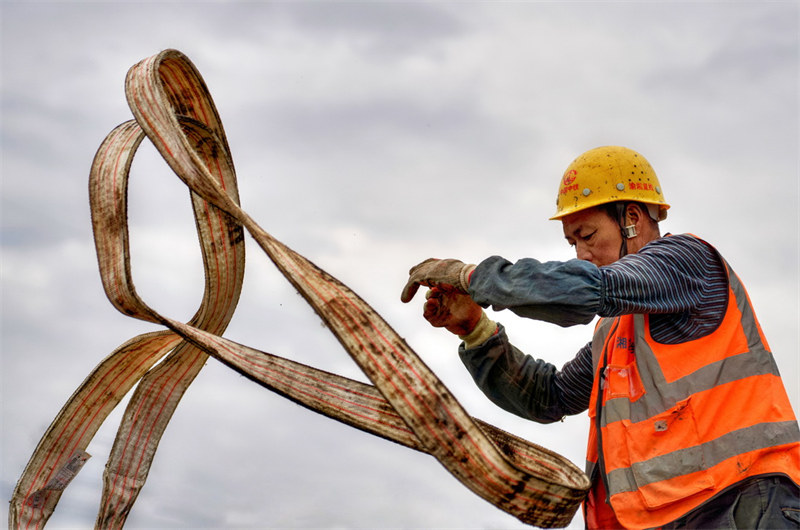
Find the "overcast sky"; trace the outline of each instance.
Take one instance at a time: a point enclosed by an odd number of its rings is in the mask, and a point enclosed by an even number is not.
[[[2,496],[6,501],[40,437],[68,397],[97,363],[127,339],[158,327],[129,319],[112,308],[102,292],[91,233],[87,191],[88,170],[99,143],[113,127],[131,117],[122,88],[126,71],[136,62],[169,47],[186,53],[202,73],[221,114],[236,165],[243,208],[267,231],[349,285],[383,315],[437,373],[472,414],[562,454],[582,468],[588,427],[585,413],[551,426],[519,420],[490,404],[476,388],[455,354],[459,340],[421,319],[421,299],[404,306],[398,298],[410,266],[433,255],[476,262],[493,254],[561,261],[573,257],[552,215],[559,178],[574,156],[599,145],[620,144],[639,150],[655,167],[672,208],[662,232],[693,232],[717,246],[746,284],[796,410],[800,408],[798,308],[798,2],[229,2],[2,2],[2,50]],[[187,392],[161,442],[149,479],[128,520],[128,528],[522,528],[523,524],[468,491],[433,458],[370,436],[305,410],[239,376],[212,359]],[[189,320],[200,302],[203,286],[201,260],[186,189],[145,141],[133,165],[129,209],[134,280],[144,300],[164,315]],[[250,346],[363,380],[344,350],[249,238],[244,293],[226,336]],[[99,505],[102,471],[125,404],[121,404],[87,448],[93,456],[63,496],[48,528],[91,527]],[[565,329],[494,312],[520,349],[562,366],[591,338],[592,325]]]

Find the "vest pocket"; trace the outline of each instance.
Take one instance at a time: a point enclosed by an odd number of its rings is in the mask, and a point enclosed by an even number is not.
[[[638,368],[635,361],[625,365],[609,364],[606,368],[605,373],[606,399],[612,399],[622,397],[627,398],[631,401],[635,401],[645,392],[638,372]]]
[[[715,481],[707,469],[703,449],[698,435],[690,398],[678,403],[669,410],[638,423],[623,422],[626,426],[626,441],[631,464],[632,477],[647,509],[656,509],[714,487]]]

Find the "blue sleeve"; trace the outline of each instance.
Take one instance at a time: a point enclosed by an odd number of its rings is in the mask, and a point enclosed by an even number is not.
[[[607,266],[598,267],[586,261],[575,259],[563,262],[542,262],[528,258],[512,263],[498,256],[489,257],[476,267],[469,286],[470,295],[478,304],[498,310],[507,309],[521,316],[566,326],[589,323],[595,316],[612,317],[627,314],[650,314],[653,336],[662,342],[675,343],[704,335],[716,327],[724,314],[728,291],[727,277],[721,257],[710,245],[691,235],[674,235],[653,240],[635,254],[628,255]]]
[[[469,288],[470,295],[478,304],[498,310],[508,309],[520,316],[544,321],[564,326],[589,323],[599,311],[603,300],[602,276],[598,268],[589,262],[575,259],[564,262],[540,262],[531,258],[522,259],[513,264],[500,256],[493,256],[481,262],[472,275]]]
[[[648,244],[636,254],[629,255],[608,266],[597,267],[588,262],[576,260],[542,263],[533,259],[524,259],[514,263],[495,256],[481,262],[473,274],[469,289],[471,297],[484,307],[492,306],[496,310],[508,309],[519,315],[565,326],[590,322],[595,315],[609,317],[634,313],[650,313],[651,334],[659,342],[674,344],[702,336],[713,330],[724,316],[728,293],[727,276],[722,259],[714,248],[692,235],[663,237]],[[480,346],[467,350],[461,344],[460,357],[481,390],[497,405],[522,417],[544,423],[556,421],[566,415],[579,413],[588,407],[594,375],[590,343],[581,349],[575,358],[564,365],[560,371],[551,364],[524,354],[510,344],[501,326],[500,331]]]
[[[590,343],[581,349],[576,357],[564,365],[560,371],[554,365],[522,353],[508,341],[504,328],[500,326],[499,332],[478,347],[465,350],[463,342],[459,350],[460,358],[472,376],[476,384],[489,399],[503,409],[524,418],[543,423],[549,423],[561,420],[564,416],[581,413],[588,408],[593,380],[593,369]]]

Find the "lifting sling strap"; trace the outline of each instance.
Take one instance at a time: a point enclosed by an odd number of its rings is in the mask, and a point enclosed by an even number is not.
[[[264,231],[240,207],[234,168],[221,120],[202,77],[188,58],[177,50],[165,50],[132,66],[126,78],[126,97],[135,118],[116,127],[99,147],[90,172],[90,201],[95,243],[103,286],[111,303],[122,313],[167,328],[132,338],[100,362],[69,399],[45,433],[18,482],[9,509],[10,529],[36,529],[45,526],[68,482],[88,456],[85,448],[113,408],[136,386],[121,423],[104,472],[104,485],[96,528],[121,528],[147,477],[157,445],[182,396],[210,356],[262,386],[312,410],[372,434],[432,455],[454,476],[477,495],[524,522],[541,527],[566,527],[589,488],[588,478],[574,464],[559,455],[472,418],[404,340],[361,298],[339,281]],[[127,187],[129,172],[136,150],[145,138],[151,141],[177,176],[190,188],[205,270],[205,292],[194,318],[185,323],[159,314],[139,297],[133,283],[128,244]],[[324,322],[373,384],[355,381],[239,344],[222,337],[237,304],[243,283],[245,229]]]

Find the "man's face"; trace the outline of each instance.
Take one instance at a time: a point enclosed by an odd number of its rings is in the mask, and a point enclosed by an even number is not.
[[[611,264],[619,259],[622,237],[618,223],[603,211],[597,208],[591,208],[568,215],[562,219],[563,232],[568,243],[575,248],[578,259],[585,260],[599,266]]]

